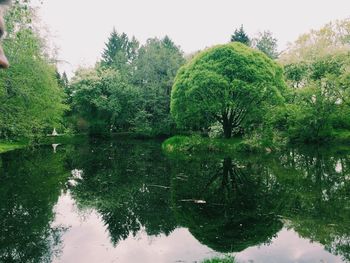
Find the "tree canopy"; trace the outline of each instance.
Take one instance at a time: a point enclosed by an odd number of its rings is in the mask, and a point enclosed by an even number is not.
[[[168,134],[175,125],[170,116],[170,93],[177,71],[184,62],[183,54],[179,47],[167,36],[161,39],[155,38],[148,39],[146,43],[140,47],[135,39],[130,40],[125,33],[119,34],[113,29],[102,55],[102,60],[94,68],[78,70],[72,80],[70,86],[66,91],[70,98],[73,110],[71,114],[77,130],[82,131],[88,130],[92,134],[98,134],[114,132],[135,132],[144,136],[153,135]]]
[[[194,59],[181,68],[178,73],[173,87],[171,103],[171,112],[177,124],[183,127],[198,129],[209,128],[214,122],[218,122],[222,125],[226,139],[230,138],[233,131],[237,132],[244,128],[244,123],[247,118],[257,114],[257,110],[263,111],[263,108],[269,104],[278,102],[282,98],[281,93],[285,87],[282,68],[262,53],[252,49],[240,43],[231,43],[229,44],[216,46],[206,50],[197,55]]]
[[[8,33],[3,43],[7,55],[12,65],[8,70],[0,71],[0,139],[41,136],[45,132],[51,131],[54,127],[58,128],[62,126],[62,121],[63,113],[68,107],[63,104],[64,94],[57,81],[55,64],[53,64],[46,48],[46,42],[37,31],[36,25],[32,19],[35,15],[33,10],[29,6],[28,1],[16,1],[5,16]]]
[[[317,142],[329,140],[338,136],[338,133],[348,130],[350,127],[349,89],[350,63],[349,57],[350,47],[348,40],[350,39],[350,19],[346,19],[330,23],[318,30],[314,30],[301,36],[293,43],[289,47],[281,56],[279,60],[284,64],[286,80],[290,89],[286,105],[281,115],[284,120],[286,128],[285,136],[293,140],[312,142]]]

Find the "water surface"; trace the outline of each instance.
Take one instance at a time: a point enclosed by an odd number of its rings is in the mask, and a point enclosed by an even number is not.
[[[278,155],[220,156],[209,154],[202,156],[166,156],[161,152],[161,141],[116,140],[112,141],[95,141],[91,140],[81,145],[60,145],[55,150],[51,147],[15,151],[0,155],[0,262],[174,262],[200,262],[204,259],[228,253],[234,255],[238,262],[350,262],[350,149],[322,149],[314,147],[310,150],[292,149]]]

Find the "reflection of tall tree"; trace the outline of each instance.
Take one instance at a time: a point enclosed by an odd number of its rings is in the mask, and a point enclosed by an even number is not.
[[[51,228],[50,224],[54,217],[53,208],[57,201],[60,193],[64,186],[67,175],[63,168],[63,161],[64,153],[52,154],[50,149],[45,149],[38,151],[23,151],[7,153],[0,156],[0,262],[51,262],[52,255],[58,251],[60,240],[61,228]]]
[[[90,144],[88,150],[82,150],[78,160],[75,164],[75,167],[83,170],[82,178],[72,190],[73,196],[77,199],[79,204],[84,207],[91,207],[97,209],[109,230],[112,240],[115,244],[132,234],[135,235],[143,226],[149,235],[157,235],[162,233],[169,234],[176,226],[169,203],[169,191],[167,187],[169,186],[168,167],[166,162],[160,151],[160,144],[153,142],[131,141],[124,142],[120,141],[110,144],[104,143],[94,144]]]
[[[224,252],[239,251],[251,246],[267,242],[281,229],[282,224],[273,213],[275,207],[274,202],[276,193],[270,188],[274,182],[262,175],[267,171],[258,164],[233,160],[229,157],[223,160],[205,159],[181,161],[174,165],[173,174],[173,198],[176,213],[181,224],[188,227],[191,232],[198,240],[216,250]]]

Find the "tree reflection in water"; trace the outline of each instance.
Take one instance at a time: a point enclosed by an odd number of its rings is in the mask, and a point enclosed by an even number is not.
[[[145,229],[148,235],[155,236],[161,234],[169,235],[177,226],[171,208],[168,185],[170,180],[168,174],[169,167],[165,159],[160,150],[160,142],[145,142],[131,141],[121,141],[113,143],[107,147],[105,144],[90,144],[89,149],[80,153],[77,160],[76,167],[83,170],[82,178],[75,187],[72,188],[72,195],[82,207],[96,209],[101,215],[109,231],[113,243],[116,245],[119,241],[124,240],[131,235],[135,236],[141,229]],[[91,154],[91,152],[97,153],[99,154]]]
[[[202,243],[219,252],[238,252],[252,246],[269,243],[283,226],[293,228],[303,237],[322,243],[327,250],[336,255],[340,255],[347,260],[349,255],[349,157],[346,153],[327,152],[320,150],[309,152],[290,150],[276,156],[234,156],[222,158],[215,156],[201,156],[165,158],[159,149],[159,144],[152,142],[129,141],[121,142],[107,149],[103,146],[94,145],[92,150],[100,154],[90,154],[91,150],[86,151],[86,155],[80,154],[80,168],[85,171],[80,183],[72,189],[74,196],[79,203],[98,210],[110,232],[114,245],[144,228],[149,235],[169,234],[178,226],[188,227],[191,233]]]
[[[271,191],[271,182],[260,175],[260,168],[265,168],[253,163],[246,163],[230,158],[226,158],[222,160],[215,159],[191,160],[178,162],[173,172],[173,200],[176,204],[175,209],[177,217],[181,225],[188,227],[191,232],[199,241],[217,251],[224,252],[239,252],[251,246],[268,243],[282,227],[282,223],[275,211],[278,198],[275,191]],[[186,200],[204,200],[206,204],[199,204],[183,201]],[[179,174],[188,174],[188,180],[182,180]]]
[[[52,258],[60,252],[61,244],[61,236],[65,228],[57,227],[51,227],[51,223],[54,218],[54,213],[53,209],[58,199],[61,192],[65,187],[65,183],[69,174],[64,170],[63,166],[66,153],[64,152],[54,155],[51,154],[52,149],[41,149],[40,151],[22,150],[0,155],[0,262],[51,262]]]
[[[79,146],[61,146],[55,155],[47,148],[21,151],[0,155],[0,261],[11,262],[49,262],[60,250],[63,228],[51,226],[55,216],[54,207],[62,191],[69,190],[80,210],[91,209],[98,211],[110,234],[112,244],[117,246],[121,241],[144,230],[148,236],[169,235],[177,227],[187,227],[196,239],[218,252],[238,252],[250,247],[262,244],[269,244],[283,227],[294,229],[302,237],[320,243],[331,253],[343,257],[344,261],[350,261],[350,206],[349,202],[350,184],[350,150],[336,151],[313,149],[309,151],[292,149],[278,155],[230,156],[184,156],[167,157],[161,152],[160,141],[119,140],[90,142]]]
[[[204,157],[178,160],[174,161],[173,180],[173,200],[176,204],[176,214],[180,224],[187,226],[196,238],[205,244],[218,251],[227,252],[237,252],[251,246],[270,242],[271,238],[280,230],[283,221],[285,227],[292,228],[305,238],[323,244],[326,250],[335,255],[339,255],[346,261],[350,261],[350,203],[349,199],[350,187],[350,160],[348,152],[338,152],[317,148],[310,151],[292,149],[276,156],[243,156],[219,159]],[[206,204],[200,204],[181,202],[185,200],[205,200]]]

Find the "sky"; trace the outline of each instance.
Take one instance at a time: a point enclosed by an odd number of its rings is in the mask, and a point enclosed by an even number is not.
[[[255,36],[259,31],[270,30],[278,40],[279,50],[286,49],[287,43],[295,41],[300,34],[319,28],[332,20],[350,18],[350,0],[344,0],[205,0],[56,0],[42,0],[43,4],[39,4],[39,17],[48,30],[50,39],[57,49],[58,57],[61,62],[59,66],[61,71],[66,71],[70,75],[80,66],[93,66],[99,58],[110,33],[114,28],[119,32],[125,32],[130,36],[134,36],[143,44],[148,38],[168,36],[187,54],[217,44],[228,42],[234,30],[243,24],[246,32],[251,36]]]

